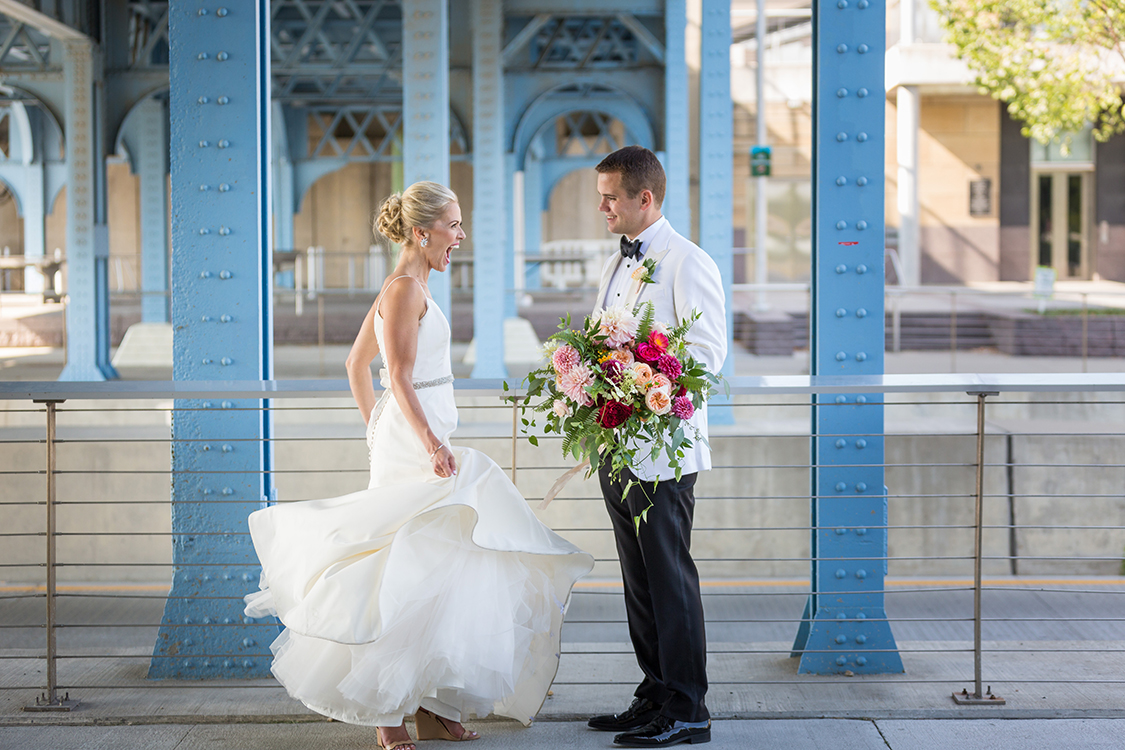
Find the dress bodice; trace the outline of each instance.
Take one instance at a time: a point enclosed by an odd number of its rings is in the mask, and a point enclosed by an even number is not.
[[[439,306],[427,297],[427,308],[419,322],[418,339],[412,378],[415,382],[431,381],[451,375],[450,350],[450,327]],[[385,369],[390,367],[386,354],[384,335],[384,322],[377,307],[374,319],[374,328]]]

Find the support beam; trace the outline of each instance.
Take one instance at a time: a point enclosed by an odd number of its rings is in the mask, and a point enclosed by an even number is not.
[[[429,180],[448,186],[450,182],[449,155],[449,25],[447,0],[403,0],[404,27],[403,32],[404,124],[403,167],[405,187],[421,180]],[[450,282],[447,274],[431,274],[429,285],[431,295],[448,317],[451,313]]]
[[[814,4],[813,79],[813,236],[810,370],[812,375],[879,376],[884,372],[884,254],[885,6],[882,0]],[[818,396],[814,401],[811,448],[811,594],[795,641],[793,656],[800,656],[799,672],[819,674],[902,673],[903,667],[884,608],[887,543],[887,500],[884,479],[883,398],[869,395]]]
[[[679,233],[689,238],[692,234],[692,216],[690,194],[689,116],[688,73],[686,58],[686,0],[665,0],[665,60],[664,93],[663,162],[667,178],[666,194],[662,212]]]
[[[168,204],[167,181],[168,137],[168,115],[163,101],[150,97],[139,104],[134,115],[137,152],[136,156],[140,196],[142,323],[169,323],[168,271]]]
[[[507,376],[504,360],[504,294],[499,294],[496,281],[504,278],[505,256],[509,252],[507,202],[495,195],[496,186],[505,183],[506,165],[503,128],[504,116],[502,49],[503,0],[472,0],[473,73],[473,190],[474,196],[472,222],[474,257],[474,284],[473,307],[476,362],[472,374],[473,378],[502,378]]]
[[[899,86],[896,91],[897,208],[899,215],[898,250],[903,276],[898,282],[901,286],[918,286],[920,281],[919,206],[919,192],[918,156],[920,115],[920,96],[917,86]]]
[[[294,217],[295,211],[294,182],[294,168],[290,157],[291,151],[287,124],[281,104],[274,102],[272,106],[272,139],[274,178],[273,190],[274,245],[278,250],[290,251],[294,250]]]
[[[249,0],[214,9],[186,3],[170,3],[172,270],[173,376],[176,381],[272,379],[271,256],[268,216],[270,204],[269,0]],[[183,400],[176,400],[172,426],[172,502],[173,582],[149,670],[149,677],[190,679],[268,676],[271,657],[268,647],[277,632],[275,623],[244,619],[242,597],[257,588],[260,570],[248,532],[247,515],[271,499],[268,403],[258,400]]]
[[[106,298],[106,263],[107,239],[104,235],[104,195],[98,196],[99,184],[104,187],[104,157],[98,143],[100,132],[96,122],[101,112],[95,94],[95,45],[82,37],[63,42],[66,92],[67,230],[67,363],[58,379],[65,381],[100,381],[117,377],[108,360],[108,302]],[[101,171],[97,162],[102,157]]]
[[[732,297],[733,259],[732,199],[733,185],[732,147],[733,139],[733,108],[730,90],[730,57],[731,29],[729,0],[702,0],[702,49],[700,79],[700,115],[699,152],[700,166],[699,209],[700,245],[716,262],[723,280],[726,316],[727,350],[733,352],[733,301]],[[710,409],[709,418],[713,424],[733,424],[733,416],[729,407],[723,408],[720,400],[715,400],[716,408]],[[729,354],[721,372],[727,376],[733,376],[733,356]]]

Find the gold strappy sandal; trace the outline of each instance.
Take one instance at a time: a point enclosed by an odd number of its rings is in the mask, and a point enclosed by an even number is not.
[[[464,727],[460,736],[454,736],[441,718],[425,709],[420,709],[415,715],[415,726],[418,740],[470,741],[480,739],[480,735]]]

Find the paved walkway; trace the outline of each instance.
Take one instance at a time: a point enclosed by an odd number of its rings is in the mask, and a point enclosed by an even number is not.
[[[711,749],[719,750],[831,748],[837,750],[946,750],[952,748],[1002,750],[1036,750],[1040,748],[1119,750],[1125,731],[1125,719],[991,720],[868,720],[814,719],[810,720],[731,720],[714,722]],[[336,723],[318,722],[297,724],[187,724],[181,725],[0,727],[0,746],[8,750],[183,750],[201,748],[212,750],[344,750],[373,748],[373,729]],[[526,729],[513,722],[484,722],[473,724],[484,737],[471,747],[478,750],[486,748],[532,750],[564,748],[587,750],[613,747],[611,734],[590,731],[579,722],[539,722]],[[419,748],[434,748],[435,742],[421,743]]]

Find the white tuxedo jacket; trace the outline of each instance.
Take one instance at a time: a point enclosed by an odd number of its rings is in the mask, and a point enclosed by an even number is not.
[[[727,335],[725,297],[719,270],[714,260],[698,246],[677,233],[667,221],[664,225],[642,248],[643,260],[654,259],[656,264],[652,283],[642,285],[629,278],[625,303],[628,307],[652,301],[656,320],[670,326],[677,325],[696,309],[702,314],[688,334],[689,353],[714,373],[719,374],[727,354]],[[650,481],[672,479],[676,476],[663,448],[654,462],[647,458],[651,445],[638,446],[645,457],[633,471],[639,478]],[[685,434],[693,443],[681,462],[683,475],[711,469],[710,450],[704,442],[695,438],[695,432],[685,425]],[[603,307],[609,284],[623,256],[616,251],[603,266],[596,306],[597,311]],[[705,403],[688,422],[707,438],[707,411]]]

